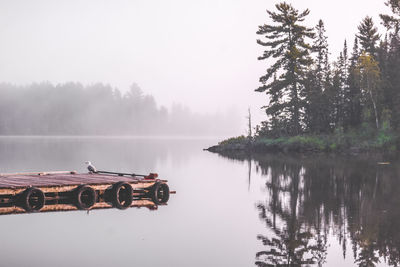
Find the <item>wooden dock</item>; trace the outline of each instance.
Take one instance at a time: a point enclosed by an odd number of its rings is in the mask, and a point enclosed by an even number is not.
[[[29,212],[42,212],[66,210],[114,208],[122,209],[133,207],[146,207],[150,209],[157,209],[157,205],[164,205],[168,202],[170,193],[176,193],[169,190],[166,180],[156,179],[156,176],[150,175],[144,178],[93,173],[78,173],[74,171],[63,172],[58,172],[17,173],[9,174],[0,173],[0,215],[5,214]]]

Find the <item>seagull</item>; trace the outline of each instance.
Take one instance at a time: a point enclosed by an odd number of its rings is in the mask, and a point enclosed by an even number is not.
[[[87,167],[89,171],[89,172],[94,173],[98,172],[97,171],[95,167],[94,167],[90,161],[86,161],[85,163],[89,166]]]

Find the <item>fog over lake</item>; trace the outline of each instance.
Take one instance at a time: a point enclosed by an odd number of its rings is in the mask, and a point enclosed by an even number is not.
[[[241,131],[232,133],[237,135],[244,131],[247,108],[251,106],[255,122],[265,121],[265,112],[259,108],[266,105],[266,98],[254,91],[259,85],[258,79],[265,71],[268,64],[257,61],[263,50],[256,42],[258,25],[270,22],[266,10],[272,10],[277,2],[257,0],[251,2],[242,0],[194,1],[174,0],[170,1],[88,0],[83,2],[78,0],[56,2],[49,0],[27,1],[21,0],[8,0],[0,2],[0,34],[2,38],[0,45],[0,63],[1,82],[23,85],[48,81],[54,84],[77,82],[87,85],[98,83],[109,84],[124,92],[129,91],[131,83],[137,83],[145,94],[152,95],[159,104],[169,108],[175,103],[187,106],[194,112],[211,113],[224,112],[233,107],[237,109],[242,125]],[[383,1],[348,1],[342,0],[329,2],[316,0],[287,1],[300,10],[311,8],[310,18],[305,23],[313,28],[322,18],[326,25],[332,58],[338,57],[345,39],[351,48],[360,21],[367,15],[372,16],[380,29],[379,14],[389,12]]]
[[[60,212],[0,216],[2,242],[1,248],[2,264],[6,266],[53,266],[56,260],[59,266],[84,265],[108,266],[113,263],[122,266],[262,266],[273,261],[267,255],[276,255],[275,260],[279,262],[305,262],[312,259],[326,266],[352,266],[372,262],[378,266],[395,266],[400,260],[398,250],[400,239],[396,231],[399,223],[397,195],[400,189],[397,179],[399,172],[396,161],[389,165],[377,165],[374,159],[360,159],[313,156],[302,158],[287,155],[237,156],[220,156],[201,150],[216,139],[197,139],[145,138],[7,137],[0,139],[0,167],[1,171],[74,170],[85,172],[84,160],[90,159],[101,169],[143,173],[156,170],[162,179],[168,179],[171,190],[176,190],[177,194],[171,196],[167,206],[162,206],[152,211],[142,208]]]
[[[113,0],[1,0],[0,5],[0,209],[0,266],[64,267],[77,266],[209,267],[326,266],[400,266],[400,260],[400,166],[400,2],[396,0],[355,0],[351,1],[291,0],[284,1],[242,0],[165,1]]]

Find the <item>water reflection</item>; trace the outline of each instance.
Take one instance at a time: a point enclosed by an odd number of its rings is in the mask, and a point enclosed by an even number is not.
[[[39,211],[31,212],[27,211],[21,207],[15,206],[4,207],[0,207],[0,215],[20,214],[27,213],[34,214],[39,213],[56,212],[75,211],[80,210],[76,205],[68,204],[52,204],[50,205],[46,205]],[[157,210],[159,205],[166,205],[166,203],[157,205],[153,201],[149,200],[134,200],[129,208],[146,208],[150,210]],[[97,202],[89,210],[85,210],[89,213],[90,210],[108,209],[118,209],[110,203],[104,202]]]
[[[384,263],[391,266],[397,266],[400,261],[400,235],[398,229],[400,221],[400,184],[398,164],[394,163],[384,166],[378,165],[375,159],[356,159],[349,157],[327,157],[317,156],[305,157],[297,156],[293,157],[272,155],[235,155],[224,155],[237,160],[255,161],[257,171],[261,173],[265,181],[265,198],[256,204],[260,220],[265,224],[267,231],[257,236],[264,246],[263,250],[256,253],[256,266],[285,266],[316,265],[321,266],[327,261],[329,242],[335,242],[333,238],[327,238],[333,235],[341,247],[343,255],[348,265],[369,266],[375,266],[379,263]]]

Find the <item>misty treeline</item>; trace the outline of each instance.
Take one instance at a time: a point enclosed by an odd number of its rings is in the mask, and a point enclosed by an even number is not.
[[[314,28],[303,26],[304,22],[310,11],[306,10],[301,12],[285,2],[276,5],[276,11],[266,11],[273,23],[260,26],[256,33],[264,37],[256,42],[267,48],[259,60],[271,60],[265,75],[260,78],[261,86],[255,91],[266,92],[269,98],[268,104],[264,107],[269,119],[257,127],[258,135],[275,137],[284,135],[289,136],[303,134],[329,134],[339,132],[359,131],[366,132],[392,131],[400,128],[400,0],[390,0],[385,3],[393,13],[380,15],[381,22],[386,28],[385,33],[379,33],[375,23],[371,17],[367,16],[359,24],[352,48],[348,46],[345,39],[343,50],[334,62],[329,57],[328,39],[322,19]]]
[[[123,94],[117,89],[101,83],[85,86],[79,83],[72,82],[56,85],[46,82],[41,83],[35,83],[25,86],[18,86],[6,83],[0,83],[0,135],[207,135],[226,134],[231,131],[235,121],[233,114],[212,114],[204,115],[191,112],[188,108],[178,104],[174,105],[170,109],[158,106],[153,96],[144,94],[136,83],[131,86],[129,91]]]

